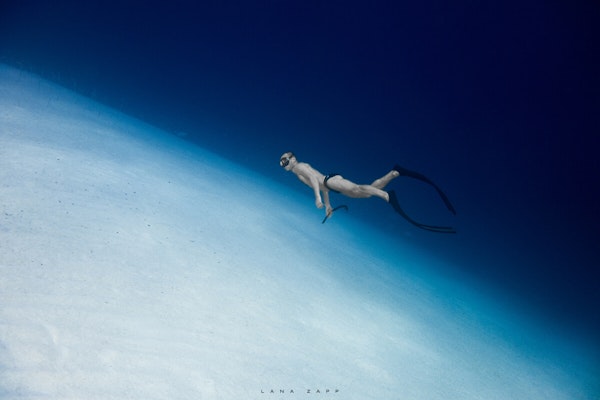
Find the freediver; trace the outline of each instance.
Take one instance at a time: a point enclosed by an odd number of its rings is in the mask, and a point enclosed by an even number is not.
[[[383,191],[390,181],[400,176],[405,176],[418,179],[432,185],[439,194],[449,210],[454,214],[457,213],[445,194],[430,180],[423,175],[396,165],[388,173],[369,184],[357,184],[336,173],[325,175],[313,168],[309,163],[299,162],[293,152],[286,152],[280,158],[280,166],[286,170],[294,173],[306,185],[313,189],[316,207],[320,209],[325,206],[325,216],[323,223],[339,208],[348,208],[344,205],[332,209],[329,196],[330,191],[336,192],[352,198],[368,198],[374,196],[381,198],[390,204],[396,212],[413,224],[423,229],[443,233],[453,233],[457,232],[451,227],[436,226],[421,224],[410,218],[402,209],[393,190]]]

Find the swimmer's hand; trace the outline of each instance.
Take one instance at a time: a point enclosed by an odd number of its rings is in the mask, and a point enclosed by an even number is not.
[[[327,206],[326,209],[326,218],[329,218],[331,216],[333,212],[333,208],[331,206]]]

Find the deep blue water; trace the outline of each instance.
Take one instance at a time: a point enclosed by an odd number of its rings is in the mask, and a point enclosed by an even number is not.
[[[350,200],[334,197],[335,204],[348,203],[352,215],[371,221],[375,226],[448,262],[448,269],[439,273],[480,282],[551,322],[592,338],[600,334],[599,291],[600,166],[598,160],[600,122],[599,31],[600,6],[591,1],[549,2],[510,0],[500,4],[456,3],[430,0],[419,2],[382,1],[371,4],[350,1],[254,2],[166,2],[150,6],[143,2],[108,5],[98,1],[4,1],[0,7],[0,60],[36,73],[214,151],[281,182],[312,205],[310,190],[277,166],[280,153],[290,150],[323,172],[338,172],[357,182],[368,182],[386,173],[395,162],[429,176],[446,191],[459,213],[451,217],[432,190],[401,178],[392,184],[411,216],[428,224],[452,224],[460,232],[456,235],[439,235],[414,229],[378,200]],[[315,223],[320,223],[322,212],[315,209]]]

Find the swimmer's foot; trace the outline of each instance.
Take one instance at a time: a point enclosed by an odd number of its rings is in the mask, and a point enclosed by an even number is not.
[[[389,196],[389,202],[396,212],[398,213],[409,222],[414,225],[422,229],[440,233],[457,233],[452,227],[438,226],[434,226],[422,224],[417,222],[408,216],[403,210],[400,206],[396,195],[393,190],[388,192]]]

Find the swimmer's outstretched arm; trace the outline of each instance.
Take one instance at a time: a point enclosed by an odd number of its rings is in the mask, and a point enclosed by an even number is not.
[[[325,204],[326,217],[329,217],[333,211],[333,210],[330,204],[329,192],[327,191],[323,191],[323,196]]]

